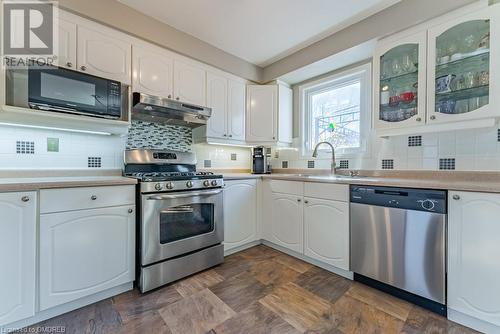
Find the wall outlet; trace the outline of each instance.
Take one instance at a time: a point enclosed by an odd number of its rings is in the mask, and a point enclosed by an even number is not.
[[[236,161],[237,159],[237,154],[235,153],[231,153],[231,159],[232,161]]]
[[[59,152],[59,138],[47,138],[47,152]]]

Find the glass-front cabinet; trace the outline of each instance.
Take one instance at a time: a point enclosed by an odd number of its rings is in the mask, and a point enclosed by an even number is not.
[[[428,93],[427,120],[429,124],[452,121],[464,121],[474,119],[500,116],[497,101],[499,97],[498,74],[500,61],[499,44],[500,39],[499,6],[491,7],[455,20],[450,21],[429,29],[428,38],[429,44],[428,67]]]
[[[376,93],[374,97],[375,105],[375,118],[374,123],[376,128],[410,127],[423,124],[425,120],[425,78],[426,42],[426,30],[399,40],[387,42],[378,46],[374,59],[374,84]]]

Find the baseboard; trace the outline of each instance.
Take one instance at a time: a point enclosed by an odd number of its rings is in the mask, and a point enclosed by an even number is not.
[[[462,325],[483,333],[500,333],[500,327],[488,322],[478,319],[462,313],[458,311],[448,308],[448,319],[454,322],[458,323]]]
[[[6,333],[30,326],[51,318],[58,316],[83,307],[97,302],[117,295],[133,289],[133,282],[129,282],[113,288],[71,302],[46,310],[38,312],[32,317],[9,324],[0,327],[0,333]]]
[[[275,244],[271,242],[265,240],[261,240],[262,244],[263,244],[277,250],[304,261],[305,262],[309,263],[321,268],[348,279],[353,280],[353,272],[344,270],[322,262],[304,255]]]
[[[224,251],[224,256],[228,256],[242,251],[259,245],[262,244],[261,240],[255,240],[257,241],[250,242],[246,244],[233,248],[230,249],[226,251]]]

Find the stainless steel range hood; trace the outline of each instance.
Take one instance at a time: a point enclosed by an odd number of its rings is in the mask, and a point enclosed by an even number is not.
[[[194,105],[174,100],[154,96],[136,92],[133,93],[132,114],[132,119],[166,124],[188,126],[186,127],[195,128],[206,124],[212,113],[211,108]]]

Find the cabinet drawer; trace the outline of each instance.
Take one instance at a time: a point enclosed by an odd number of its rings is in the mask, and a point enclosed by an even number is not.
[[[302,196],[303,194],[303,183],[301,182],[291,181],[271,180],[270,185],[272,192],[277,193],[281,193],[293,195],[297,195]]]
[[[309,197],[325,199],[347,202],[349,201],[349,185],[337,184],[313,183],[305,183],[304,188],[304,196]]]
[[[40,191],[40,214],[78,210],[104,207],[119,206],[135,204],[135,186],[130,186],[86,187],[76,188],[50,189]]]

